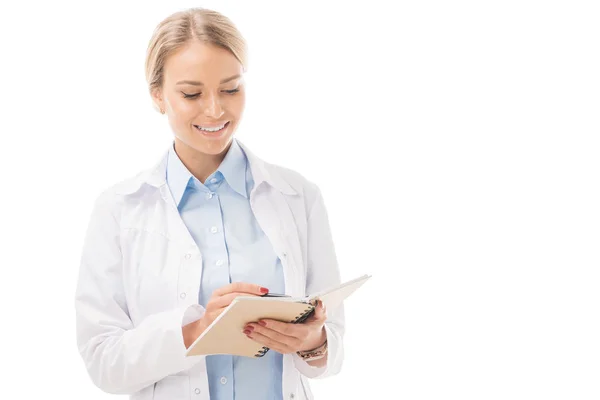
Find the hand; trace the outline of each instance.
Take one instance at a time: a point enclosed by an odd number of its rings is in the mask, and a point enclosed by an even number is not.
[[[260,296],[268,293],[268,289],[255,284],[240,282],[235,282],[215,290],[212,294],[205,308],[205,313],[202,318],[194,322],[183,327],[183,334],[185,347],[188,348],[204,331],[230,304],[237,296]]]
[[[326,332],[324,326],[327,316],[323,303],[319,301],[314,314],[302,323],[297,324],[282,322],[270,319],[261,320],[256,323],[248,323],[244,329],[244,332],[249,338],[282,354],[293,353],[300,351],[311,350],[320,346],[325,343],[326,337]]]

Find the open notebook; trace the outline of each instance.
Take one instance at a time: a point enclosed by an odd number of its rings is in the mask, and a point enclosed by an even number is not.
[[[333,310],[372,276],[365,275],[337,286],[309,296],[301,297],[265,297],[241,296],[234,299],[231,303],[195,341],[186,351],[186,356],[222,354],[226,354],[250,357],[263,357],[269,349],[248,338],[243,332],[244,326],[250,322],[255,322],[263,318],[273,319],[285,322],[298,323],[302,322],[312,314],[319,299],[323,302],[327,310]]]

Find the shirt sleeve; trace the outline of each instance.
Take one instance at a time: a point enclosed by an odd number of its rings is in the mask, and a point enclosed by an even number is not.
[[[197,304],[150,315],[134,327],[130,318],[123,281],[119,223],[115,217],[115,198],[103,193],[95,202],[84,240],[75,297],[76,335],[78,348],[88,373],[95,385],[107,393],[120,394],[132,394],[160,380],[164,377],[184,370],[203,360],[204,356],[186,357],[182,331],[182,326],[201,318],[204,313],[203,307]]]

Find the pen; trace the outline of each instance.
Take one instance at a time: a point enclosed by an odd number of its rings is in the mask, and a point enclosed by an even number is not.
[[[291,297],[291,296],[283,294],[273,293],[268,293],[260,296],[263,297]]]

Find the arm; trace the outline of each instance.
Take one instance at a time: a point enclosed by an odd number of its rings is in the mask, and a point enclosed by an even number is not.
[[[93,383],[105,392],[117,394],[131,394],[167,376],[189,368],[204,357],[185,357],[184,331],[183,326],[201,318],[205,310],[199,305],[170,310],[149,316],[134,327],[129,315],[123,283],[119,225],[116,218],[114,201],[106,193],[97,198],[85,237],[78,278],[75,301],[77,345]]]
[[[306,293],[314,293],[341,283],[341,279],[327,213],[323,198],[319,189],[315,186],[316,195],[307,217],[307,251],[307,278]],[[328,351],[325,358],[308,363],[295,354],[293,355],[295,365],[300,372],[309,378],[323,378],[334,375],[340,372],[343,360],[343,339],[345,323],[343,303],[335,310],[327,310],[327,319],[324,326],[325,334],[328,344]]]

